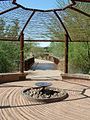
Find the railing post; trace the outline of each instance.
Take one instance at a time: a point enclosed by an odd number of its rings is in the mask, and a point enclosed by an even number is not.
[[[23,51],[24,47],[24,36],[23,32],[21,32],[20,37],[20,72],[23,73],[24,73],[24,49]]]
[[[69,35],[65,34],[65,73],[68,73],[68,36]]]

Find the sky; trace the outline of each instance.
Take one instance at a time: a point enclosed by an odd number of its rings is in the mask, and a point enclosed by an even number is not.
[[[43,10],[52,9],[58,8],[57,4],[57,0],[16,0],[18,4],[22,4],[21,5],[28,8],[39,9]],[[60,0],[61,4],[61,7],[66,7],[65,6],[66,5],[67,6],[69,2],[70,5],[71,1],[72,0]],[[43,42],[39,43],[41,47],[46,47],[50,45],[50,42],[44,42],[42,43]],[[63,6],[63,5],[64,5],[64,6]]]
[[[31,8],[44,9],[44,10],[47,9],[56,8],[56,0],[17,0],[17,2],[27,7]]]
[[[29,8],[40,9],[46,10],[47,9],[52,9],[56,8],[56,0],[17,0],[17,3],[19,3],[24,6]],[[50,42],[45,43],[47,42],[42,42],[40,43],[39,43],[41,47],[45,47],[50,45]]]

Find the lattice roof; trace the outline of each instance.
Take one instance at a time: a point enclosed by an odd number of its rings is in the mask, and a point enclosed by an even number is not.
[[[3,40],[19,40],[20,33],[23,31],[25,36],[25,40],[31,39],[44,40],[48,40],[52,39],[57,40],[64,40],[64,34],[67,33],[73,42],[74,41],[90,41],[90,8],[90,0],[58,0],[60,4],[56,7],[58,8],[47,9],[49,10],[45,9],[44,10],[35,8],[31,8],[31,6],[27,8],[21,4],[20,4],[19,0],[0,0],[0,39]],[[25,0],[21,0],[24,1],[26,1]],[[59,16],[60,18],[60,19],[58,18]],[[51,0],[47,0],[49,1]],[[30,0],[27,0],[28,1]],[[82,1],[84,2],[81,2]]]

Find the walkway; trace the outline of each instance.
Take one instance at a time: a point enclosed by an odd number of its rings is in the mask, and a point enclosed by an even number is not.
[[[54,72],[52,73],[51,74],[51,70],[47,70],[43,71],[41,70],[38,70],[34,71],[29,71],[30,75],[28,75],[28,78],[32,78],[33,81],[29,80],[21,82],[16,82],[1,84],[0,87],[0,120],[89,120],[90,118],[90,81],[78,80],[63,80],[63,82],[60,78],[60,74],[59,71],[55,70],[56,71],[52,70]],[[29,87],[35,86],[36,81],[33,80],[43,80],[44,77],[46,81],[47,80],[49,79],[49,82],[52,82],[53,86],[56,87],[65,89],[68,92],[69,96],[68,98],[63,101],[59,102],[46,104],[38,103],[26,100],[22,94],[22,90]],[[83,93],[87,90],[86,94]],[[56,78],[58,79],[55,79]]]
[[[32,70],[29,70],[28,73],[30,74],[27,75],[27,79],[38,80],[60,80],[61,79],[60,75],[62,72],[58,70],[57,71],[57,67],[54,63],[53,65],[53,62],[48,61],[44,60],[40,60],[36,59],[35,62],[36,63],[32,66]]]

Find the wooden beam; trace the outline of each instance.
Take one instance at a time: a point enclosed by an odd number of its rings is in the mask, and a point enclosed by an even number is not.
[[[76,3],[76,1],[83,2],[90,2],[90,0],[70,0],[73,2],[69,5],[68,5],[61,9],[60,8],[54,9],[45,10],[37,9],[27,8],[17,3],[16,4],[16,0],[13,0],[12,4],[13,2],[13,4],[18,6],[22,8],[23,9],[32,11],[41,12],[49,12],[58,11],[62,11],[70,7],[70,6],[74,6]]]
[[[20,36],[20,72],[23,73],[24,73],[24,36],[23,31]]]
[[[74,7],[68,7],[71,9],[84,15],[88,17],[90,17],[90,14],[84,12]]]
[[[90,0],[74,0],[72,1],[84,2],[90,2]]]
[[[60,17],[57,13],[58,12],[54,11],[55,14],[58,19],[63,27],[70,40],[71,42],[71,38],[66,27],[65,26]]]
[[[24,40],[27,42],[64,42],[64,40]]]
[[[26,22],[21,32],[24,32],[25,29],[28,24],[35,13],[35,12],[34,10]]]
[[[65,42],[65,40],[23,40],[26,42]],[[70,42],[90,42],[90,41],[84,41],[76,40],[78,41],[74,40],[76,41],[67,41]]]
[[[11,3],[15,4],[16,2],[16,0],[12,0],[14,1]]]
[[[20,7],[19,6],[15,6],[15,7],[8,9],[4,11],[0,12],[0,15],[4,14],[11,11],[16,9]]]
[[[69,35],[65,34],[65,73],[68,73],[68,36]]]
[[[65,42],[65,40],[23,40],[26,42]],[[3,37],[3,39],[1,38],[0,37],[0,41],[5,41],[9,42],[8,41],[14,42],[18,42],[20,41],[15,39],[9,38],[11,39],[7,38],[4,39]],[[69,41],[72,42],[90,42],[90,41],[88,41],[86,40],[87,41],[82,40],[84,41],[76,40],[74,41]]]
[[[38,12],[45,12],[45,10],[36,9],[28,8],[25,7],[15,2],[14,4],[13,2],[13,4],[18,6],[25,10],[33,11]]]
[[[66,9],[71,6],[73,6],[77,3],[73,2],[72,3],[68,5],[63,8],[59,9],[61,8],[54,9],[50,9],[46,10],[38,9],[27,8],[15,2],[13,2],[13,4],[18,6],[25,10],[33,11],[38,12],[53,12],[54,10],[57,11],[62,11]]]

